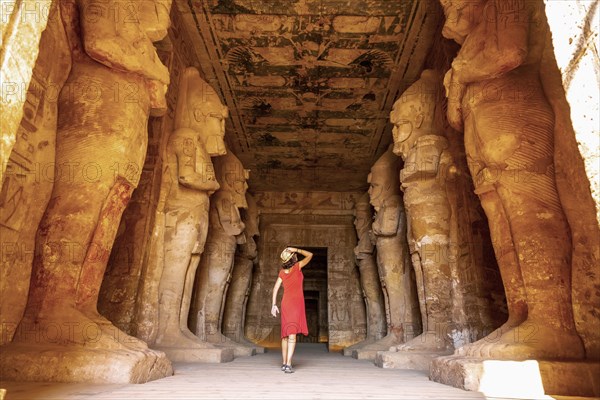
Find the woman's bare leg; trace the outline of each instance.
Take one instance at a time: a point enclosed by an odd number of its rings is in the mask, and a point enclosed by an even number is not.
[[[283,364],[287,364],[288,346],[288,337],[284,337],[286,338],[282,338],[282,354]]]
[[[287,353],[287,359],[285,363],[286,364],[290,366],[292,365],[292,357],[294,353],[296,341],[296,334],[290,334],[288,338]]]

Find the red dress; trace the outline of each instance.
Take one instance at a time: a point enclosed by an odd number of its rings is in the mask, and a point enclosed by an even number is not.
[[[281,335],[283,339],[291,334],[301,333],[308,336],[303,289],[303,274],[298,262],[296,263],[287,274],[282,269],[279,273],[279,276],[282,280],[284,291],[281,307]]]

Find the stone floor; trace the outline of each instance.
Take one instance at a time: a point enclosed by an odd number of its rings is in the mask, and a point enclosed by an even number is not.
[[[175,364],[175,376],[139,385],[106,385],[0,382],[0,388],[6,389],[6,400],[74,400],[89,399],[93,400],[158,399],[164,400],[177,399],[375,399],[411,399],[439,399],[450,400],[487,399],[482,393],[465,391],[429,381],[426,374],[418,371],[383,369],[375,367],[372,362],[345,357],[338,353],[327,353],[325,345],[299,343],[295,358],[295,374],[284,374],[281,370],[280,352],[273,350],[251,357],[239,357],[232,362],[221,364]]]

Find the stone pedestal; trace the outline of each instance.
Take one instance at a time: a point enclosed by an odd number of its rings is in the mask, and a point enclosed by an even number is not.
[[[363,360],[370,360],[374,361],[376,357],[378,352],[386,351],[389,350],[389,346],[379,346],[379,349],[371,344],[363,348],[352,351],[352,357],[356,359]]]
[[[600,396],[600,363],[585,361],[539,361],[535,360],[517,361],[495,360],[455,356],[437,357],[430,365],[430,379],[437,382],[468,390],[479,391],[490,397],[517,398],[546,398],[545,395],[594,397]]]
[[[375,339],[371,338],[368,338],[364,340],[351,346],[347,347],[343,349],[343,355],[346,356],[353,356],[354,351],[356,351],[362,349],[362,348],[375,342]]]
[[[213,348],[200,349],[168,347],[157,347],[156,349],[165,353],[169,359],[175,362],[189,362],[212,363],[223,363],[233,361],[234,357],[234,353],[233,349],[212,347]]]
[[[453,352],[429,352],[407,351],[400,351],[396,352],[392,351],[380,351],[376,353],[375,361],[375,365],[381,368],[410,369],[425,371],[429,371],[431,361],[437,357],[450,355]]]
[[[5,380],[47,382],[123,383],[143,383],[173,375],[173,369],[170,361],[163,352],[147,349],[143,350],[117,351],[94,349],[87,349],[82,346],[75,346],[15,344],[11,343],[2,347],[0,351],[0,379]]]
[[[256,348],[240,344],[229,340],[229,341],[222,343],[217,344],[213,343],[216,347],[225,350],[232,350],[234,358],[248,356],[252,356],[256,354]]]

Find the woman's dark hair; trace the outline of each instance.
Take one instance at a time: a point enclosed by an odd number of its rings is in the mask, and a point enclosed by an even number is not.
[[[297,263],[298,259],[296,254],[294,253],[288,261],[284,262],[283,261],[282,268],[284,269],[288,269],[292,267],[293,267],[294,264]]]

